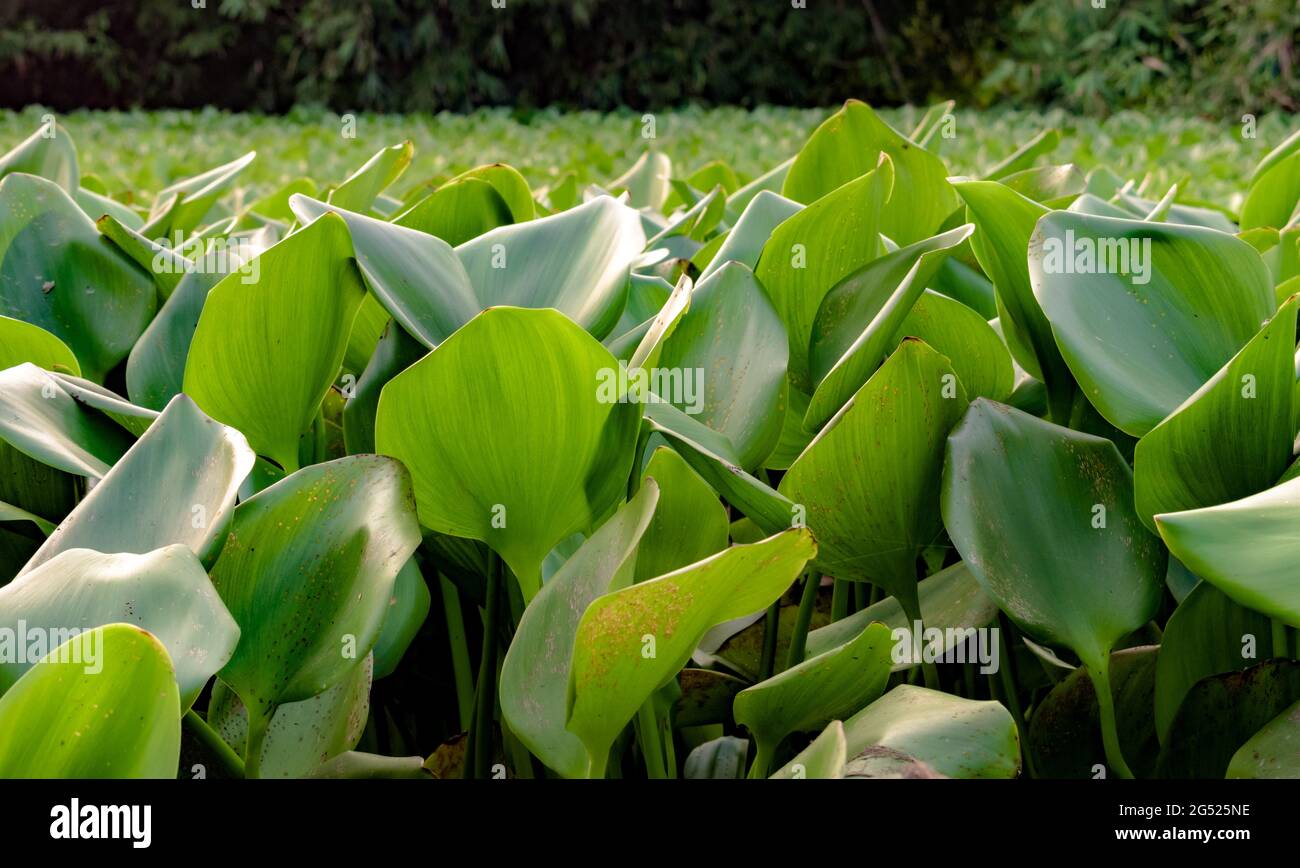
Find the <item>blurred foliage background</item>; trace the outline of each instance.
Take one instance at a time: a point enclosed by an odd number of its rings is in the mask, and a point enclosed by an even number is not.
[[[425,112],[508,104],[521,112],[544,105],[605,110],[698,104],[829,106],[851,95],[879,105],[921,104],[950,96],[964,105],[1058,106],[1073,112],[1105,115],[1124,109],[1165,110],[1219,117],[1300,108],[1300,78],[1296,69],[1300,6],[1295,0],[709,0],[494,0],[407,0],[0,0],[0,103],[14,108],[37,103],[55,108],[200,107],[282,112],[296,105],[316,105],[340,111]]]

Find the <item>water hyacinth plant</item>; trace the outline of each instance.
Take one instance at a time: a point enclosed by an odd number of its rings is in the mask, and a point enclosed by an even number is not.
[[[960,177],[944,162],[953,106],[938,104],[902,132],[862,102],[848,101],[765,173],[740,175],[722,160],[682,167],[654,147],[602,185],[565,175],[541,187],[500,162],[410,185],[411,142],[387,142],[347,177],[299,178],[275,190],[245,185],[254,152],[160,189],[149,207],[116,198],[82,169],[70,134],[52,118],[0,159],[0,777],[739,778],[1300,777],[1300,645],[1297,294],[1300,290],[1300,131],[1277,144],[1231,202],[1052,161],[1057,130],[1009,143],[988,171]]]

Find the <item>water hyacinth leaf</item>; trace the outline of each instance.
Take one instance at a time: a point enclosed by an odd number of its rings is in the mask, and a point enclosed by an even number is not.
[[[1300,738],[1300,702],[1297,702],[1262,728],[1235,753],[1230,761],[1225,777],[1232,779],[1250,778],[1293,779],[1300,777],[1300,751],[1295,747]]]
[[[839,283],[822,301],[812,332],[809,351],[812,376],[817,385],[804,418],[804,429],[817,431],[865,384],[885,356],[898,346],[897,332],[949,251],[970,236],[974,228],[969,224],[882,256]]]
[[[1270,621],[1266,616],[1238,605],[1209,582],[1202,581],[1197,584],[1175,610],[1165,625],[1156,677],[1154,700],[1155,721],[1161,741],[1166,739],[1176,713],[1188,691],[1203,678],[1227,672],[1240,671],[1269,656]]]
[[[226,276],[224,272],[195,271],[185,274],[130,352],[127,362],[126,376],[128,396],[137,404],[159,410],[183,390],[186,361],[193,336],[209,291]]]
[[[1076,668],[1051,690],[1034,712],[1026,738],[1034,759],[1036,775],[1049,778],[1094,779],[1097,774],[1096,766],[1106,763],[1103,741],[1099,733],[1100,711],[1095,687],[1085,668]],[[1158,689],[1160,662],[1168,651],[1162,646],[1141,646],[1117,651],[1111,658],[1111,690],[1120,742],[1125,756],[1133,758],[1134,772],[1140,777],[1146,777],[1153,771],[1159,747],[1152,711],[1153,692]]]
[[[890,675],[893,641],[892,632],[884,623],[872,622],[855,639],[786,670],[739,693],[734,701],[734,716],[737,723],[747,727],[756,739],[757,749],[754,763],[757,775],[766,774],[768,760],[782,740],[791,733],[815,730],[835,720],[847,719],[883,694]]]
[[[646,530],[636,557],[635,580],[641,581],[668,573],[705,558],[725,548],[730,537],[727,510],[706,482],[671,448],[661,447],[655,450],[642,476],[654,479],[660,491],[658,506]]]
[[[1171,724],[1157,762],[1156,776],[1171,778],[1223,778],[1236,754],[1253,736],[1300,699],[1300,663],[1293,660],[1270,660],[1241,671],[1212,676],[1201,680],[1189,690]]]
[[[1266,155],[1255,170],[1241,213],[1241,226],[1243,230],[1264,226],[1281,228],[1290,222],[1300,201],[1300,131],[1297,131]]]
[[[62,631],[87,630],[108,624],[129,623],[149,631],[167,648],[179,687],[182,710],[189,708],[209,679],[232,657],[240,630],[220,600],[197,557],[184,545],[172,545],[143,554],[104,554],[86,549],[71,549],[25,573],[0,590],[0,623],[21,637],[24,626],[27,631],[56,636]],[[0,693],[10,688],[37,659],[7,660],[0,664]],[[40,656],[55,649],[46,647]]]
[[[285,703],[277,708],[268,727],[260,758],[260,775],[265,778],[299,778],[309,775],[331,759],[356,747],[364,730],[370,707],[370,692],[372,684],[372,658],[355,663],[338,683],[317,696],[297,702]],[[207,722],[239,755],[244,753],[248,735],[247,713],[238,695],[221,680],[216,679],[208,705]]]
[[[920,551],[934,542],[941,530],[937,508],[946,434],[966,410],[966,397],[946,359],[919,340],[907,339],[900,346],[798,458],[781,480],[779,492],[806,511],[806,522],[819,541],[818,569],[839,579],[875,582],[900,599],[906,611],[918,618],[915,563]]]
[[[303,177],[288,182],[272,192],[254,201],[245,208],[245,212],[287,225],[296,220],[289,204],[290,199],[295,193],[315,197],[318,191],[317,185],[312,179]]]
[[[111,419],[135,437],[142,436],[159,416],[157,411],[135,405],[108,389],[84,379],[61,373],[51,373],[49,377],[80,404]]]
[[[1067,208],[1086,188],[1086,179],[1073,163],[1022,170],[997,179],[1001,183],[1016,192],[1053,210]]]
[[[1039,221],[1028,254],[1034,292],[1052,326],[1061,353],[1092,404],[1112,424],[1135,437],[1143,435],[1180,406],[1244,346],[1273,312],[1276,304],[1268,271],[1256,250],[1234,236],[1205,228],[1054,212]]]
[[[707,779],[717,779],[732,780],[744,778],[749,744],[748,740],[731,736],[722,736],[699,745],[691,750],[685,761],[683,769],[683,777],[688,780]]]
[[[255,451],[291,472],[298,467],[298,438],[311,424],[342,363],[348,336],[365,292],[351,259],[347,225],[337,215],[327,214],[258,256],[258,279],[248,283],[242,273],[229,274],[209,292],[191,343],[185,369],[184,390],[210,416],[242,431]]]
[[[333,686],[370,651],[380,632],[397,574],[420,542],[408,474],[399,463],[381,456],[353,456],[300,470],[238,505],[226,543],[211,573],[212,581],[241,630],[240,644],[220,674],[244,702],[250,717],[250,755],[263,736],[273,710],[280,704],[308,699]]]
[[[664,344],[656,365],[683,384],[679,394],[658,394],[706,426],[726,436],[743,468],[757,468],[777,444],[782,428],[788,352],[785,330],[777,313],[751,270],[741,263],[729,263],[695,286],[688,309]]]
[[[239,176],[256,158],[256,152],[250,152],[232,161],[171,185],[159,191],[148,219],[139,231],[150,239],[182,239],[203,224],[219,198],[229,190]]]
[[[53,182],[27,174],[12,174],[0,180],[0,256],[5,264],[0,280],[0,314],[39,326],[62,340],[76,355],[83,376],[98,383],[127,354],[152,317],[157,304],[153,279],[99,232],[83,211]]]
[[[999,323],[1012,357],[1030,376],[1045,382],[1054,418],[1068,412],[1068,403],[1073,393],[1073,380],[1057,346],[1051,327],[1034,293],[1027,264],[1027,252],[1038,221],[1048,209],[995,181],[956,181],[952,184],[967,206],[968,219],[976,224],[977,230],[971,241],[971,246],[980,266],[993,283]]]
[[[693,282],[686,274],[682,274],[663,306],[651,320],[627,361],[629,371],[644,370],[645,374],[650,375],[649,388],[663,394],[658,396],[665,400],[685,400],[684,396],[690,386],[698,384],[686,379],[687,372],[681,370],[675,381],[670,377],[666,382],[660,383],[653,378],[654,371],[665,341],[671,336],[692,302],[694,286]],[[639,398],[643,400],[654,400],[647,394],[640,394]],[[640,383],[635,388],[640,389]]]
[[[229,524],[239,486],[252,469],[255,457],[242,434],[205,416],[187,396],[176,396],[150,429],[135,443],[60,525],[23,570],[27,572],[70,548],[141,554],[176,543],[184,544],[206,564],[214,559]]]
[[[377,409],[383,387],[393,378],[425,356],[428,351],[426,346],[412,336],[394,320],[390,320],[361,376],[356,381],[343,410],[343,425],[346,448],[349,454],[375,452],[375,426]]]
[[[616,388],[601,396],[600,384],[615,379],[619,367],[612,356],[588,334],[557,311],[498,307],[483,312],[427,356],[390,381],[381,394],[376,421],[376,449],[402,460],[412,473],[421,524],[441,533],[485,541],[504,558],[519,581],[526,601],[538,593],[542,561],[558,542],[597,523],[624,496],[641,418],[641,404],[620,401]]]
[[[607,196],[601,196],[565,212],[520,224],[499,227],[455,248],[482,308],[506,305],[534,308],[555,308],[601,339],[615,327],[626,297],[630,269],[645,245],[645,235],[636,211]]]
[[[857,756],[870,747],[886,747],[905,753],[927,764],[939,773],[951,778],[1014,778],[1020,773],[1020,743],[1015,721],[1000,702],[971,700],[912,685],[901,684],[844,722],[847,756]]]
[[[611,744],[644,702],[688,661],[708,627],[765,608],[781,595],[816,552],[816,543],[806,529],[792,529],[755,544],[735,546],[679,571],[599,597],[587,608],[578,626],[570,675],[568,729],[581,739],[591,760],[590,776],[603,777]],[[653,643],[653,656],[644,654],[648,643]]]
[[[449,184],[469,180],[480,180],[490,184],[507,205],[514,223],[522,222],[533,219],[537,211],[530,187],[522,174],[512,167],[504,164],[496,163],[473,168],[453,178]]]
[[[68,473],[95,478],[101,478],[132,444],[132,438],[128,432],[105,416],[87,408],[73,397],[56,377],[28,362],[0,372],[0,438],[23,454],[39,462]]]
[[[735,696],[748,685],[744,680],[717,670],[685,668],[678,675],[678,684],[681,694],[675,702],[672,711],[674,725],[678,727],[698,726],[712,724],[728,724],[732,722],[732,705]],[[708,634],[700,648],[708,648]]]
[[[48,521],[33,513],[7,503],[0,502],[0,523],[9,522],[31,522],[39,528],[43,535],[47,536],[54,530],[55,526],[52,522]],[[7,582],[9,576],[4,578]]]
[[[728,262],[736,261],[752,269],[756,267],[764,246],[774,230],[783,222],[801,210],[803,206],[776,193],[762,190],[750,201],[726,235],[720,246],[700,275],[701,282]]]
[[[715,491],[767,533],[775,533],[794,526],[799,516],[794,504],[786,497],[740,467],[729,440],[670,404],[664,403],[645,404],[645,420],[648,429],[663,435],[683,458]]]
[[[1090,668],[1104,665],[1107,653],[1120,638],[1144,625],[1155,613],[1162,589],[1167,557],[1157,538],[1143,526],[1133,506],[1132,474],[1111,441],[1058,426],[985,399],[977,399],[949,437],[943,479],[942,510],[944,523],[959,553],[985,590],[1014,621],[1034,637],[1071,648]]]
[[[341,183],[329,194],[328,203],[338,208],[365,214],[371,210],[378,196],[403,174],[413,158],[414,146],[409,140],[379,151]]]
[[[787,198],[809,205],[875,168],[882,154],[887,155],[895,168],[897,193],[883,209],[881,231],[903,246],[930,236],[958,204],[947,179],[948,171],[936,156],[910,142],[880,119],[869,106],[856,100],[851,100],[815,130],[798,154],[785,179],[781,192]]]
[[[75,355],[59,338],[40,327],[24,321],[0,315],[0,371],[25,363],[31,363],[43,369],[80,376],[80,368]]]
[[[111,215],[105,215],[96,220],[96,228],[106,238],[110,240],[125,254],[151,275],[161,298],[166,299],[172,295],[182,276],[194,266],[190,255],[203,252],[202,242],[197,237],[189,240],[182,238],[176,240],[180,242],[174,248],[169,240],[156,241],[142,234]]]
[[[1014,173],[1030,169],[1038,158],[1054,151],[1059,145],[1061,136],[1059,130],[1049,127],[1036,135],[1010,155],[990,169],[985,176],[985,180],[996,181]]]
[[[166,649],[156,637],[134,625],[112,624],[78,636],[32,668],[0,698],[0,778],[63,778],[68,779],[175,778],[180,752],[180,703],[174,672]]]
[[[384,678],[394,672],[428,616],[431,605],[431,593],[414,557],[403,566],[396,577],[382,629],[373,648],[374,678]]]
[[[789,374],[792,384],[808,393],[812,388],[808,347],[816,316],[824,298],[841,280],[878,256],[881,248],[875,240],[881,229],[881,210],[893,190],[894,165],[886,158],[879,166],[830,193],[782,222],[772,233],[762,251],[755,272],[786,327],[789,346]]]
[[[939,293],[927,289],[917,300],[896,334],[896,342],[906,336],[917,337],[948,358],[969,399],[983,397],[1004,402],[1013,390],[1014,364],[1004,342],[981,315],[964,304]]]
[[[588,772],[589,758],[581,740],[566,728],[570,665],[580,620],[589,605],[612,588],[628,586],[632,580],[638,544],[649,525],[660,498],[660,489],[653,480],[645,480],[637,494],[594,533],[546,583],[525,610],[502,665],[500,695],[502,713],[512,732],[549,768],[567,778],[581,777]]]
[[[921,619],[926,626],[943,630],[945,635],[944,651],[948,649],[948,636],[964,637],[968,628],[983,628],[997,620],[997,606],[974,578],[963,562],[958,562],[919,582],[918,591]],[[811,658],[852,641],[871,623],[879,621],[894,629],[915,630],[912,620],[895,597],[890,596],[853,614],[811,631],[807,638],[806,652]],[[908,660],[894,665],[895,670],[911,668],[919,661]]]
[[[1297,297],[1292,297],[1232,360],[1138,442],[1134,458],[1136,504],[1140,517],[1155,531],[1152,516],[1229,502],[1270,487],[1290,464],[1295,430],[1292,420],[1295,385],[1294,361]]]
[[[305,777],[313,779],[381,780],[426,780],[434,778],[433,772],[425,766],[426,760],[419,756],[394,757],[357,751],[346,751],[322,764]]]
[[[443,185],[392,220],[393,224],[433,235],[454,247],[499,226],[506,225],[515,221],[509,205],[489,182],[470,177]]]
[[[818,737],[781,769],[771,775],[771,779],[838,779],[842,777],[847,758],[847,740],[843,722],[837,720],[831,722]]]
[[[1236,603],[1293,626],[1300,626],[1300,589],[1295,580],[1295,565],[1300,554],[1300,543],[1293,531],[1300,518],[1300,478],[1292,478],[1274,487],[1233,502],[1181,512],[1155,515],[1155,523],[1169,550],[1193,572],[1214,585]]]
[[[481,309],[468,276],[452,248],[439,238],[357,213],[337,209],[319,201],[296,195],[289,201],[296,215],[305,222],[311,222],[328,213],[338,214],[347,226],[356,263],[375,299],[410,334],[431,349],[473,317]]]
[[[661,210],[671,191],[670,179],[672,174],[672,165],[668,156],[656,151],[645,151],[626,172],[604,186],[611,194],[628,193],[630,207],[639,209],[644,208],[657,212]]]
[[[901,751],[883,747],[872,747],[846,762],[842,776],[847,779],[948,779],[945,775],[940,774],[927,764]]]
[[[52,117],[43,123],[33,134],[0,157],[0,178],[13,173],[23,173],[44,178],[56,184],[67,193],[74,194],[80,189],[80,173],[76,149],[72,139],[63,126],[54,121]]]

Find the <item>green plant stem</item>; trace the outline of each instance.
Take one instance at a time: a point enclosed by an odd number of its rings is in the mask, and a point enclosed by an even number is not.
[[[250,707],[248,713],[248,726],[244,765],[245,777],[249,779],[258,779],[260,775],[260,767],[265,740],[275,709],[271,709],[264,715],[254,714]]]
[[[654,700],[653,696],[645,701],[638,710],[636,720],[636,730],[645,764],[647,775],[650,779],[664,779],[668,778],[656,712],[654,708]]]
[[[924,628],[919,601],[919,593],[914,583],[909,594],[903,594],[896,597],[907,618],[909,632],[914,628],[921,630],[920,643],[922,657],[920,663],[926,687],[933,690],[940,690],[941,686],[937,667],[933,661],[927,661],[924,656]],[[917,641],[918,637],[912,636],[913,643]]]
[[[1270,618],[1271,630],[1271,636],[1272,656],[1275,658],[1286,658],[1290,657],[1287,634],[1287,628],[1285,623],[1275,618]]]
[[[833,585],[830,621],[835,622],[848,616],[848,596],[851,592],[848,581],[836,578]]]
[[[756,748],[754,760],[747,774],[747,779],[762,779],[768,776],[773,748],[760,742],[756,742]]]
[[[798,612],[788,648],[785,669],[793,668],[805,660],[807,636],[821,578],[818,573],[809,571],[805,575]]]
[[[1028,739],[1028,729],[1017,689],[1017,675],[1011,643],[1007,639],[1008,632],[1014,637],[1014,628],[1004,613],[999,612],[999,622],[998,639],[999,643],[998,674],[1003,692],[1006,696],[1007,704],[1019,731],[1021,748],[1027,774],[1030,778],[1038,777]]]
[[[244,762],[222,737],[213,730],[194,710],[189,709],[183,719],[186,725],[199,742],[211,752],[230,776],[240,779],[245,777]]]
[[[478,678],[476,683],[474,717],[469,733],[466,770],[467,776],[482,779],[489,777],[492,757],[492,724],[494,712],[496,685],[495,681],[498,620],[500,616],[504,564],[496,554],[492,553],[489,559],[483,627],[483,640]]]
[[[460,726],[462,731],[468,732],[473,718],[474,692],[472,668],[458,589],[449,579],[439,573],[438,580],[442,597],[450,647]]]
[[[1093,682],[1099,706],[1104,749],[1107,762],[1118,777],[1132,780],[1134,776],[1123,756],[1119,739],[1116,716],[1109,678],[1109,655],[1107,654],[1101,661],[1091,665],[1085,664]]]
[[[780,613],[780,598],[769,606],[765,618],[764,624],[763,645],[760,663],[759,682],[771,678],[775,671],[775,661],[777,649]]]

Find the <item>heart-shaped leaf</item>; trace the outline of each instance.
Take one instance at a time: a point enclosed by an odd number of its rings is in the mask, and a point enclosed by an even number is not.
[[[391,221],[395,225],[417,230],[435,236],[454,247],[497,227],[514,222],[511,210],[504,199],[489,182],[471,177],[447,183],[416,203]]]
[[[837,720],[830,723],[819,736],[782,768],[772,775],[770,779],[837,779],[843,777],[847,756],[847,742],[843,723]]]
[[[652,520],[646,529],[637,553],[635,578],[640,581],[662,575],[703,559],[728,546],[729,526],[727,510],[709,486],[676,452],[665,446],[654,451],[642,477],[651,478],[658,484],[660,495]]]
[[[188,351],[183,389],[209,415],[244,432],[256,453],[271,458],[289,473],[298,468],[298,438],[311,424],[342,363],[348,336],[365,291],[350,257],[347,226],[338,215],[327,214],[257,257],[258,276],[236,272],[225,277],[209,293]]]
[[[80,376],[80,368],[74,354],[59,338],[40,327],[21,320],[0,316],[0,371],[24,363],[32,363],[43,369]]]
[[[763,247],[777,226],[801,210],[803,206],[776,193],[762,190],[748,203],[708,264],[701,272],[699,279],[701,283],[713,273],[729,262],[739,262],[752,270],[757,266]]]
[[[421,524],[440,533],[482,540],[502,555],[518,579],[526,600],[533,598],[540,585],[542,560],[558,542],[597,523],[624,496],[640,419],[640,404],[620,402],[621,393],[611,387],[602,397],[600,383],[616,379],[619,368],[611,355],[582,329],[556,311],[500,307],[485,311],[420,361],[390,381],[381,394],[376,423],[376,450],[401,459],[412,472]]]

